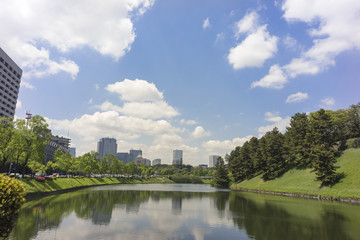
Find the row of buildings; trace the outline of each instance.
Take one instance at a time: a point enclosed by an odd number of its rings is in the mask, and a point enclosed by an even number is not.
[[[143,163],[147,165],[151,166],[151,162],[148,158],[143,158],[142,155],[143,155],[142,150],[136,150],[132,149],[128,152],[117,152],[117,143],[115,138],[105,137],[107,138],[102,138],[98,141],[97,146],[97,152],[99,153],[98,157],[100,158],[105,156],[111,154],[115,155],[119,160],[125,163],[134,162],[137,164]],[[183,165],[183,150],[173,150],[173,156],[172,165]],[[198,165],[205,168],[210,167],[215,167],[217,160],[220,156],[218,155],[209,155],[209,165],[203,164]],[[153,166],[161,163],[161,159],[157,158],[152,161]]]
[[[14,117],[18,96],[22,73],[22,69],[0,48],[0,117]],[[109,154],[113,154],[121,161],[125,163],[134,162],[137,164],[143,163],[150,166],[151,162],[149,159],[142,157],[142,150],[136,150],[132,149],[128,152],[117,152],[117,146],[116,139],[112,138],[101,138],[97,145],[97,150],[99,158]],[[76,154],[76,149],[69,147],[70,143],[70,139],[68,138],[56,136],[52,136],[52,139],[45,149],[45,162],[52,160],[56,149],[60,149],[64,152],[70,152],[74,157]],[[183,150],[173,150],[173,158],[172,165],[183,165]],[[209,167],[214,167],[219,156],[215,155],[209,156]],[[151,165],[161,164],[161,159],[158,158],[153,160]],[[31,114],[27,112],[27,118],[31,118]],[[208,166],[202,163],[201,167],[206,167]]]
[[[22,74],[22,70],[7,54],[0,46],[0,118],[5,117],[14,117],[15,113],[16,105],[18,100],[18,96]],[[75,148],[69,148],[70,140],[71,139],[57,136],[53,136],[50,142],[45,148],[45,162],[53,159],[53,156],[56,149],[60,149],[64,152],[70,151],[75,156]],[[26,115],[27,115],[26,119],[31,119],[31,114],[27,112]]]
[[[142,157],[143,154],[141,149],[138,150],[134,149],[129,150],[129,152],[117,152],[117,143],[115,138],[111,138],[107,137],[106,138],[102,138],[98,141],[97,146],[98,158],[104,157],[105,156],[109,154],[112,154],[116,156],[119,160],[124,162],[125,163],[134,162],[137,164],[143,163],[149,166],[153,165],[161,164],[161,159],[159,158],[152,160],[152,163],[149,159]],[[174,164],[182,165],[183,163],[183,151],[181,150],[173,150],[173,164],[176,165]]]

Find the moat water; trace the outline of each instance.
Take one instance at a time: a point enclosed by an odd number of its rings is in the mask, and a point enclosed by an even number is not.
[[[10,235],[10,239],[56,239],[60,240],[75,239],[129,239],[133,240],[190,239],[200,240],[209,239],[260,239],[277,240],[284,239],[301,240],[315,239],[319,240],[342,239],[360,239],[360,206],[333,202],[275,196],[215,189],[208,185],[194,184],[127,184],[123,185],[102,186],[84,189],[79,191],[47,197],[24,204],[15,227]]]

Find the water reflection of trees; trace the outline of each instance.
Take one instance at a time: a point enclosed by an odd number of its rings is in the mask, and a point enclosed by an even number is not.
[[[115,208],[123,208],[128,212],[138,212],[141,204],[150,200],[157,201],[166,198],[174,200],[173,209],[175,209],[177,214],[181,214],[182,199],[198,198],[202,198],[205,193],[176,192],[146,191],[119,191],[108,190],[104,191],[82,191],[53,196],[30,202],[26,204],[21,211],[15,227],[13,230],[11,237],[17,239],[30,239],[35,237],[39,231],[43,231],[49,229],[57,229],[64,218],[74,212],[78,218],[86,220],[91,220],[93,224],[100,225],[107,225],[111,222],[112,212]]]
[[[291,204],[286,206],[273,199],[251,197],[240,192],[177,192],[155,191],[120,191],[107,190],[103,191],[82,191],[49,197],[27,203],[20,213],[17,224],[12,233],[11,238],[20,239],[30,239],[35,237],[39,231],[58,228],[64,218],[71,214],[75,214],[80,219],[88,220],[97,225],[108,225],[111,221],[113,209],[122,208],[127,212],[137,212],[142,204],[149,201],[159,202],[163,199],[171,200],[173,214],[177,215],[181,214],[184,200],[207,198],[212,199],[214,207],[220,218],[231,218],[237,228],[245,230],[248,236],[257,240],[268,239],[351,239],[344,229],[344,223],[351,221],[340,212],[335,209],[319,203],[315,206],[317,210],[310,217],[305,214],[299,215],[295,210],[299,206],[306,208],[306,203],[299,200],[294,203],[289,200]]]
[[[295,240],[312,239],[351,239],[345,231],[344,228],[344,223],[348,220],[339,212],[335,212],[334,209],[327,209],[319,204],[321,216],[317,216],[301,217],[291,213],[291,209],[282,208],[280,204],[273,204],[272,201],[267,201],[257,202],[248,197],[244,197],[241,193],[231,193],[229,205],[230,210],[233,215],[233,220],[238,228],[246,230],[248,236],[258,240],[267,239],[291,239]],[[296,208],[296,204],[292,207]]]

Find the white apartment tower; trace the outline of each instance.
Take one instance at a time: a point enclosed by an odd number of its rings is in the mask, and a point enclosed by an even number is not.
[[[109,154],[117,155],[116,154],[117,150],[117,146],[116,139],[106,137],[108,138],[101,138],[98,143],[97,146],[97,152],[99,153],[98,158],[100,158]]]
[[[221,156],[215,155],[210,155],[209,158],[209,167],[215,167],[215,166],[217,162],[217,159]]]
[[[0,118],[5,117],[14,117],[19,90],[22,73],[22,70],[0,47]]]
[[[175,165],[182,165],[183,163],[183,151],[181,150],[173,150],[173,160],[172,164]]]

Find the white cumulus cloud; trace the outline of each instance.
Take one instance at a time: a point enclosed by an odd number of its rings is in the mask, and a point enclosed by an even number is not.
[[[121,99],[126,102],[121,107],[113,104],[108,101],[106,101],[100,105],[94,106],[104,111],[110,111],[108,110],[116,111],[125,115],[130,116],[142,118],[156,119],[167,118],[171,118],[180,115],[178,111],[164,101],[163,93],[158,90],[154,83],[150,83],[144,80],[138,80],[140,79],[133,80],[125,79],[124,81],[111,84],[107,85],[105,89],[110,92],[118,94]]]
[[[231,140],[222,140],[224,141],[218,140],[211,140],[204,142],[203,141],[202,147],[209,153],[216,153],[222,155],[226,155],[224,154],[228,153],[238,146],[242,146],[245,142],[250,140],[252,136],[250,135],[245,137],[239,138],[241,137],[234,138]]]
[[[197,123],[195,120],[188,120],[182,119],[178,122],[182,123],[180,124],[193,125]]]
[[[305,0],[301,1],[295,0],[284,0],[282,7],[284,19],[290,23],[299,22],[304,22],[308,24],[308,32],[313,41],[312,46],[303,52],[300,56],[293,59],[287,64],[281,67],[284,73],[286,78],[294,78],[299,75],[306,74],[314,75],[327,69],[336,63],[335,58],[342,52],[350,50],[360,50],[360,31],[353,31],[359,28],[360,16],[360,1],[354,0],[335,1],[319,0]]]
[[[209,136],[212,134],[208,131],[204,131],[206,130],[201,126],[197,126],[194,130],[191,135],[192,135],[192,137],[196,138],[200,138]]]
[[[265,134],[266,132],[270,131],[275,127],[277,127],[280,132],[281,132],[285,131],[287,126],[289,126],[291,117],[284,117],[279,116],[279,113],[266,112],[264,115],[265,115],[265,120],[269,122],[271,122],[271,124],[263,126],[260,126],[258,129],[259,136],[261,136]]]
[[[234,47],[230,49],[228,57],[228,62],[232,65],[234,69],[239,69],[247,67],[258,67],[262,66],[265,61],[273,56],[277,51],[277,43],[278,39],[276,36],[272,36],[267,30],[267,25],[258,26],[258,16],[256,12],[251,12],[242,19],[237,23],[237,29],[235,35],[237,38],[244,33],[248,33],[248,35],[243,41],[239,43]]]
[[[323,108],[330,108],[334,106],[335,104],[335,99],[331,97],[328,97],[321,99],[321,102],[320,107]]]
[[[203,29],[206,29],[211,27],[211,24],[209,18],[207,17],[203,22],[203,26],[202,24]]]
[[[309,98],[307,93],[298,92],[298,93],[293,94],[289,95],[287,99],[286,98],[286,103],[293,103],[302,102]]]
[[[150,0],[99,1],[101,0],[85,1],[57,0],[48,1],[44,0],[5,0],[1,2],[0,15],[0,27],[1,31],[0,40],[2,47],[24,70],[23,78],[27,79],[34,77],[43,77],[63,72],[70,74],[72,78],[76,77],[79,71],[79,66],[72,60],[65,57],[64,53],[84,47],[89,47],[103,55],[112,56],[116,61],[129,50],[136,37],[131,17],[142,14],[153,5],[154,1]],[[58,50],[60,57],[56,58],[50,53],[50,46]],[[49,47],[41,47],[42,42]]]
[[[251,33],[256,31],[259,27],[259,15],[254,11],[252,11],[244,16],[241,20],[236,23],[236,34],[235,34],[237,38],[243,33]]]
[[[253,88],[258,87],[262,87],[276,89],[282,89],[284,86],[288,81],[286,77],[281,68],[277,65],[272,65],[269,71],[269,74],[264,77],[258,81],[252,83],[251,86]]]
[[[19,100],[17,100],[16,107],[16,109],[18,109],[22,107],[22,102]]]
[[[117,83],[107,85],[106,89],[107,91],[119,94],[122,100],[129,101],[145,102],[146,101],[163,101],[163,94],[157,88],[154,83],[150,83],[144,80],[137,79],[133,80],[126,79],[121,82],[115,82]]]

